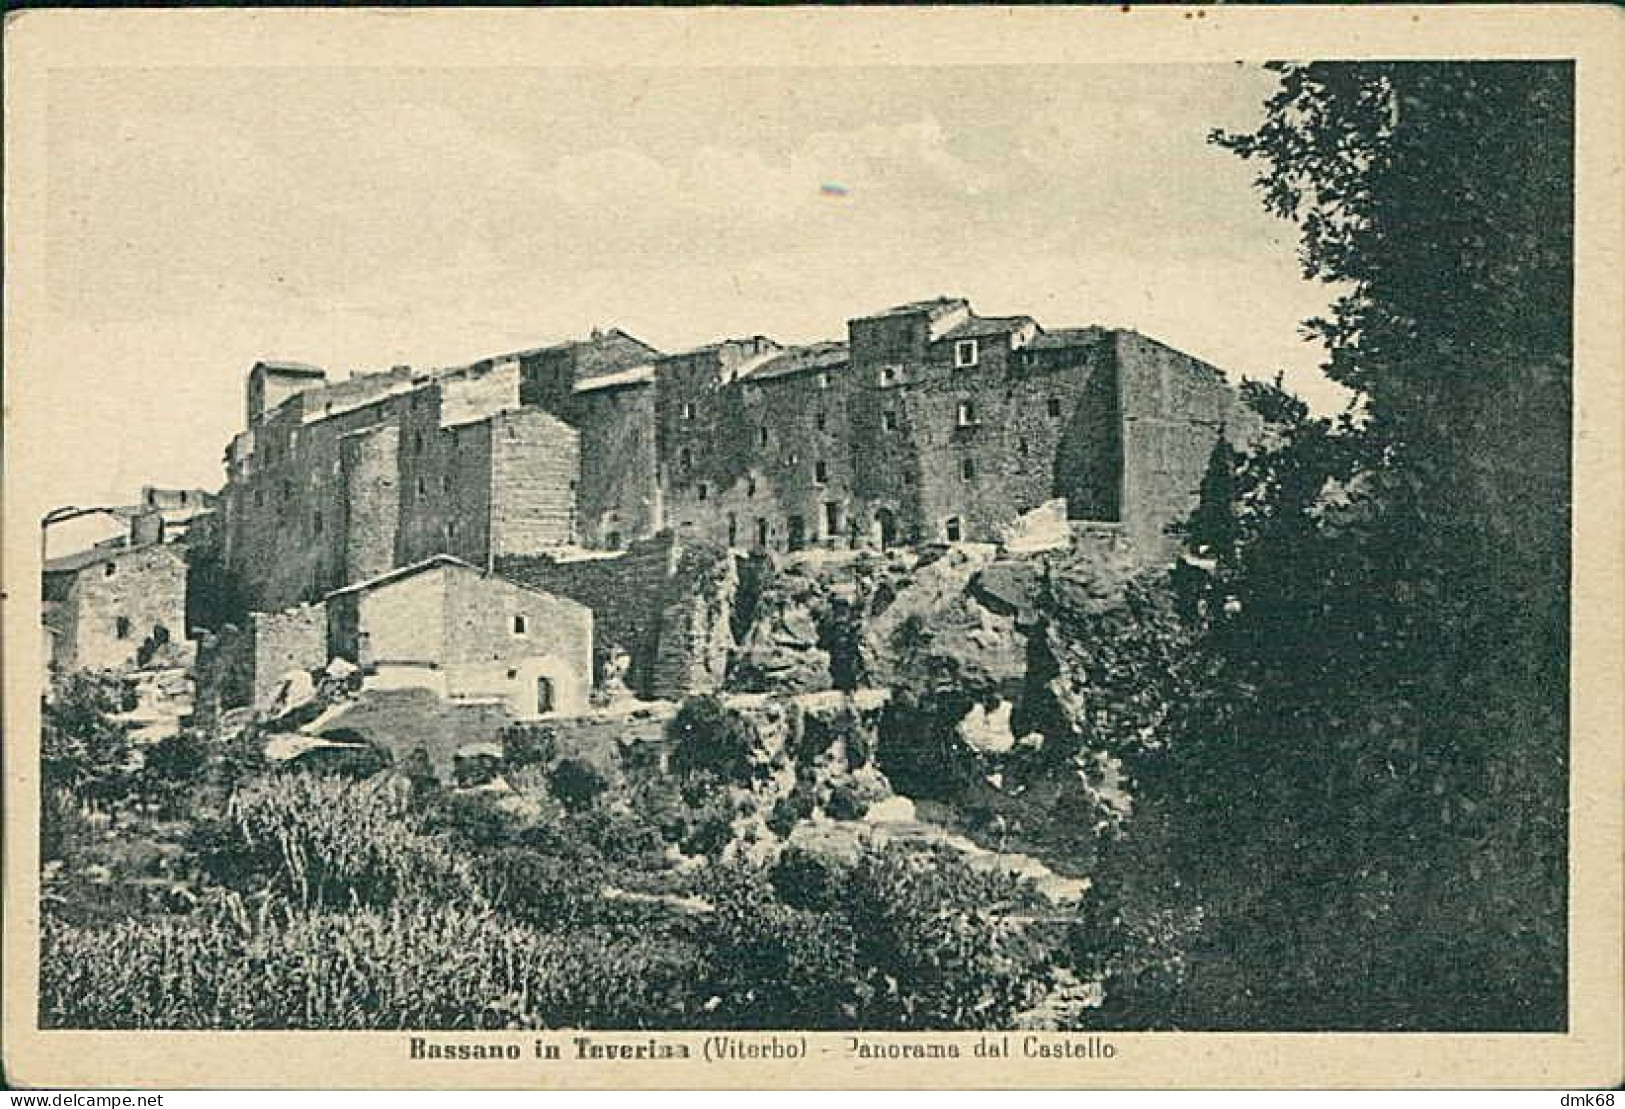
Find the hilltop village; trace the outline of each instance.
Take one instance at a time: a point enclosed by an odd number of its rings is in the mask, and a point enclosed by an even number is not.
[[[488,720],[576,716],[608,701],[668,700],[724,687],[732,675],[794,672],[773,659],[810,634],[781,613],[770,635],[740,605],[762,565],[1055,545],[1147,565],[1171,562],[1178,545],[1168,528],[1187,515],[1215,439],[1249,440],[1256,426],[1216,368],[1135,332],[1094,327],[1046,329],[1030,316],[980,317],[964,299],[936,298],[849,320],[845,339],[792,348],[755,335],[669,355],[615,328],[574,341],[426,372],[403,366],[335,381],[314,365],[262,360],[247,375],[245,426],[227,445],[221,491],[151,489],[122,513],[123,537],[45,564],[46,640],[54,668],[135,670],[163,660],[195,677],[199,713],[268,709],[295,687],[338,671],[362,691],[427,691],[437,704]],[[835,680],[805,666],[788,684],[803,693]]]

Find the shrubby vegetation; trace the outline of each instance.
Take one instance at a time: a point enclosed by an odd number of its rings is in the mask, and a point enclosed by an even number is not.
[[[759,756],[749,721],[708,700],[692,702],[673,723],[673,758],[683,769],[615,779],[547,744],[510,735],[496,776],[528,783],[520,789],[447,786],[381,765],[370,775],[326,765],[279,769],[223,757],[230,748],[177,745],[136,775],[177,789],[211,780],[218,789],[195,789],[191,819],[168,822],[134,798],[93,802],[58,788],[91,823],[65,824],[51,845],[42,943],[41,1018],[47,1027],[233,1028],[776,1027],[956,1028],[1001,1023],[1041,998],[1062,944],[1032,939],[1014,916],[1046,904],[1025,882],[972,870],[956,856],[920,846],[865,847],[849,858],[794,850],[766,860],[727,859],[736,814],[750,811]],[[133,859],[133,844],[162,859],[180,896],[163,902],[105,896],[108,891],[141,888],[152,865]],[[68,725],[89,729],[69,745],[108,735],[106,717],[76,707]],[[75,877],[93,855],[105,875],[88,885]],[[835,737],[816,734],[798,754],[806,760]],[[109,841],[124,845],[122,857],[97,855]],[[104,822],[118,823],[116,841],[97,834]]]

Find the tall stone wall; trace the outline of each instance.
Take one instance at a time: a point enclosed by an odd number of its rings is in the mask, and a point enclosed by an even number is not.
[[[593,653],[595,674],[602,675],[611,656],[623,650],[631,663],[625,681],[633,691],[646,694],[651,690],[667,591],[677,563],[677,551],[670,533],[632,544],[628,550],[618,555],[567,560],[539,554],[500,557],[494,566],[498,574],[523,585],[577,601],[590,609],[593,615]]]
[[[576,499],[576,539],[583,545],[600,549],[616,550],[635,539],[654,534],[663,528],[654,427],[655,387],[652,381],[598,388],[572,395],[557,412],[579,432],[580,473]]]
[[[567,424],[546,412],[534,409],[495,415],[490,421],[490,551],[493,558],[529,554],[572,543],[575,529],[575,498],[580,462],[578,433]]]
[[[1221,433],[1240,445],[1252,441],[1258,422],[1226,385],[1222,373],[1208,364],[1130,331],[1113,333],[1117,362],[1123,462],[1122,520],[1136,550],[1151,560],[1170,559],[1177,548],[1177,539],[1168,533],[1169,526],[1185,518],[1196,504],[1200,482],[1214,443]]]
[[[196,672],[199,712],[204,715],[241,707],[263,710],[270,706],[283,677],[291,671],[315,671],[327,665],[327,616],[323,605],[308,605],[273,613],[249,613],[241,623],[229,623],[203,637],[199,645]]]
[[[341,439],[341,471],[345,493],[340,506],[344,554],[344,576],[347,582],[358,582],[385,572],[394,566],[400,513],[399,461],[399,427],[382,425],[349,434]]]
[[[79,570],[64,587],[61,600],[52,606],[51,617],[56,634],[55,662],[64,669],[118,669],[135,664],[140,646],[156,633],[177,641],[186,638],[187,568],[183,548],[175,543],[120,550]]]
[[[269,704],[283,677],[291,671],[315,671],[327,664],[325,606],[318,604],[310,604],[279,612],[251,614],[249,623],[253,644],[253,703],[256,708],[264,708]]]

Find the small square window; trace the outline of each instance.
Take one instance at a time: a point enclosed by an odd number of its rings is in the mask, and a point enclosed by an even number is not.
[[[944,532],[947,541],[953,543],[960,542],[962,535],[961,520],[957,517],[950,517],[945,521]]]
[[[817,384],[819,389],[825,389],[829,387],[830,381],[830,374],[826,371],[820,371],[817,375]]]
[[[895,432],[898,427],[898,418],[896,413],[892,411],[885,411],[882,415],[882,426],[884,431],[891,432]]]
[[[695,418],[695,405],[691,402],[685,402],[682,407],[682,417],[686,420],[691,420]]]
[[[419,496],[426,496],[428,492],[428,486],[426,477],[419,476],[416,480],[416,491]]]
[[[879,372],[879,381],[882,386],[892,385],[897,379],[897,367],[893,366],[882,366]]]
[[[523,614],[515,614],[512,619],[512,633],[516,636],[524,636],[528,634],[528,617]]]
[[[825,461],[820,460],[815,462],[815,481],[820,484],[826,483],[828,479],[828,467]]]
[[[112,577],[116,572],[116,564],[110,561],[104,564],[104,577]]]
[[[769,444],[769,429],[765,426],[758,428],[758,442],[760,447],[767,447]]]
[[[965,368],[977,365],[979,358],[979,345],[976,339],[957,340],[954,350],[954,364],[956,368]]]
[[[129,639],[131,632],[131,622],[129,618],[125,616],[117,616],[115,619],[115,637],[120,640]]]
[[[679,454],[679,461],[681,469],[685,475],[692,470],[693,463],[691,451],[687,448],[683,448]]]
[[[1050,418],[1059,418],[1061,415],[1061,402],[1059,398],[1053,397],[1047,399],[1047,413]]]
[[[827,414],[821,411],[816,416],[816,428],[821,431],[827,428]]]
[[[702,501],[707,500],[709,495],[709,487],[707,483],[700,483],[698,487],[697,494],[698,499]]]
[[[957,423],[959,427],[969,427],[975,425],[976,419],[974,404],[970,401],[966,400],[958,402],[957,411]]]
[[[974,459],[966,458],[961,460],[960,468],[962,480],[967,481],[975,480],[976,475],[976,465]]]

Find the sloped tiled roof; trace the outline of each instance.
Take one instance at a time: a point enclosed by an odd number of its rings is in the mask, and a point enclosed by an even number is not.
[[[831,369],[846,364],[849,358],[848,344],[844,341],[827,341],[789,349],[752,368],[749,374],[741,374],[741,380],[758,381],[780,378],[803,372],[822,369]]]
[[[942,296],[934,298],[895,306],[858,318],[881,318],[893,316],[917,314],[923,312],[934,316],[958,310],[969,306],[965,298]]]
[[[368,591],[396,581],[405,579],[434,568],[445,566],[453,566],[478,571],[470,564],[454,556],[442,553],[409,565],[396,568],[330,592],[326,597],[331,597]]]
[[[606,389],[648,383],[655,379],[655,369],[652,363],[642,363],[625,369],[578,379],[573,389],[575,393],[591,392]]]
[[[1034,320],[1027,316],[997,317],[979,317],[974,315],[944,332],[940,338],[946,340],[975,338],[1012,333],[1036,324]]]
[[[440,553],[412,564],[384,572],[366,580],[343,587],[326,594],[325,599],[371,591],[437,568],[449,568],[469,571],[485,579],[494,580],[517,589],[581,608],[586,607],[573,599],[493,573],[488,572],[450,554]]]

